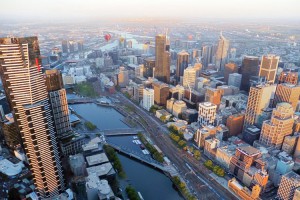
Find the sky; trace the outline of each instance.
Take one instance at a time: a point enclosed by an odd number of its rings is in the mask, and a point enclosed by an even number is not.
[[[61,20],[92,20],[111,19],[134,18],[152,18],[185,19],[217,18],[230,19],[291,19],[300,20],[300,14],[299,10],[300,6],[300,0],[0,0],[0,20],[46,20],[50,21]]]

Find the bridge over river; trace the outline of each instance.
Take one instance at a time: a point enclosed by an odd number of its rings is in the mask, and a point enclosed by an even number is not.
[[[125,135],[123,136],[128,135],[137,135],[138,132],[142,132],[144,130],[140,128],[125,128],[123,129],[115,129],[111,130],[109,129],[101,130],[101,132],[103,132],[105,136],[120,136]]]
[[[108,140],[107,139],[107,144],[111,146],[111,147],[120,152],[136,159],[153,167],[159,169],[164,172],[171,176],[171,177],[179,175],[175,168],[171,165],[165,165],[155,160],[149,155],[145,155],[145,154],[133,151],[127,147],[120,145],[115,144]]]

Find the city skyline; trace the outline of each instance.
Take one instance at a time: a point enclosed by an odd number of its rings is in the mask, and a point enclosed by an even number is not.
[[[270,2],[269,0],[255,0],[251,1],[233,0],[226,1],[218,0],[207,1],[203,2],[199,1],[191,0],[184,2],[177,0],[170,1],[164,0],[154,0],[150,1],[144,0],[138,0],[123,1],[119,0],[107,1],[101,1],[89,0],[84,2],[79,0],[62,2],[57,0],[40,2],[36,0],[21,1],[15,0],[2,0],[0,10],[0,16],[2,20],[41,21],[57,22],[62,21],[76,21],[99,20],[106,20],[144,18],[148,18],[159,19],[163,18],[170,19],[236,19],[257,19],[259,18],[276,20],[281,19],[299,20],[300,14],[297,10],[300,6],[300,2],[296,0],[278,0]],[[151,12],[145,12],[145,10],[151,10]]]
[[[299,0],[258,0],[248,1],[236,0],[186,1],[172,0],[122,0],[100,1],[93,0],[37,1],[2,0],[0,12],[0,197],[9,200],[31,199],[36,200],[48,199],[85,200],[125,199],[202,200],[212,199],[233,200],[237,199],[250,200],[300,200],[300,55]]]

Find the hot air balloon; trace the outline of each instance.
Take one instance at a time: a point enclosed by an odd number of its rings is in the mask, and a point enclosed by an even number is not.
[[[105,33],[104,38],[107,42],[111,39],[111,35],[110,34],[106,34]]]
[[[193,39],[193,35],[188,35],[188,39],[191,40]]]
[[[125,39],[122,37],[120,37],[119,40],[122,44],[123,43]]]

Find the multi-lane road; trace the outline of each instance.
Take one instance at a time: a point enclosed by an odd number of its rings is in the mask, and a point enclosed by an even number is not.
[[[115,96],[124,105],[128,105],[133,106],[138,119],[143,119],[144,127],[149,134],[152,140],[163,152],[171,161],[174,166],[185,180],[190,190],[198,199],[225,200],[233,200],[237,199],[234,195],[224,188],[216,181],[209,176],[210,171],[203,166],[200,162],[191,157],[185,152],[177,148],[166,133],[168,133],[167,129],[162,122],[161,122],[155,117],[148,112],[138,106],[121,94],[120,93]]]

